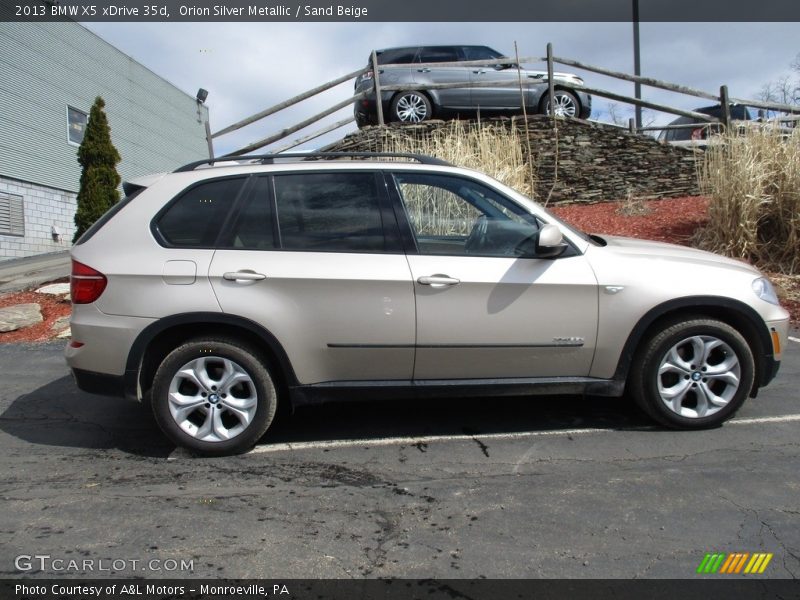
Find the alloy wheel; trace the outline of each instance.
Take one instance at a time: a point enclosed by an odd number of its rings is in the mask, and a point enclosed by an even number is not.
[[[696,335],[684,339],[671,347],[661,359],[657,376],[658,392],[663,403],[671,411],[680,416],[690,418],[701,418],[711,416],[724,408],[734,397],[740,385],[741,369],[739,358],[730,345],[716,337],[708,335]]]
[[[405,122],[420,122],[425,120],[428,116],[428,104],[424,98],[417,94],[406,94],[397,101],[395,111],[399,120]]]
[[[198,440],[206,442],[219,442],[233,439],[244,431],[252,422],[258,406],[258,397],[253,379],[239,364],[227,358],[208,356],[195,359],[183,365],[172,378],[169,388],[168,407],[173,420],[184,432]]]

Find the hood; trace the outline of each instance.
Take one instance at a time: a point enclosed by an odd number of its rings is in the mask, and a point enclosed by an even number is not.
[[[613,253],[622,257],[655,260],[664,260],[684,262],[690,264],[730,268],[759,275],[759,271],[744,261],[733,259],[705,251],[683,246],[661,242],[622,237],[604,235],[600,236],[607,244],[603,249],[607,252]]]

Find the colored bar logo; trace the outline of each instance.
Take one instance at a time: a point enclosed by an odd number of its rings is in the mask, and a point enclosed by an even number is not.
[[[699,574],[763,574],[773,557],[773,553],[745,553],[706,553],[696,571]]]

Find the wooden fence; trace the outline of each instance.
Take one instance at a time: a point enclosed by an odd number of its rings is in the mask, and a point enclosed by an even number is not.
[[[584,86],[574,88],[592,95],[638,107],[690,118],[712,124],[721,129],[731,128],[730,105],[742,105],[766,111],[786,113],[777,120],[794,125],[800,118],[800,106],[731,97],[726,85],[722,85],[717,94],[647,77],[632,75],[603,68],[566,58],[554,56],[552,44],[548,43],[545,57],[504,58],[500,59],[438,63],[414,63],[416,68],[487,66],[514,64],[546,63],[550,107],[554,105],[555,86],[570,87],[564,83],[557,82],[553,76],[555,64],[564,65],[616,79],[712,101],[721,106],[722,114],[720,120],[702,113],[647,101],[597,88]],[[230,125],[212,134],[207,129],[207,136],[210,158],[214,158],[212,140],[241,129],[355,78],[369,71],[373,73],[373,90],[378,99],[383,91],[418,90],[421,86],[410,84],[381,85],[377,57],[373,50],[369,65],[341,76]],[[325,110],[226,155],[239,156],[282,140],[365,97],[368,93],[360,92],[339,102]],[[275,152],[282,152],[352,123],[355,119],[351,116],[279,147]],[[471,83],[467,81],[425,85],[422,89],[445,89],[467,87],[496,87],[497,81]],[[693,125],[657,126],[636,128],[630,120],[630,131],[641,132],[692,126]],[[381,102],[377,102],[377,118],[380,126],[386,124]],[[388,64],[379,66],[383,69],[408,66]]]

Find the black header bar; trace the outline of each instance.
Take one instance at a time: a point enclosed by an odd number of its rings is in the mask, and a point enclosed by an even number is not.
[[[403,0],[399,2],[375,0],[0,0],[0,21],[62,21],[207,22],[434,22],[630,22],[633,18],[633,0]],[[640,22],[800,22],[800,2],[795,0],[647,0],[638,0]]]

